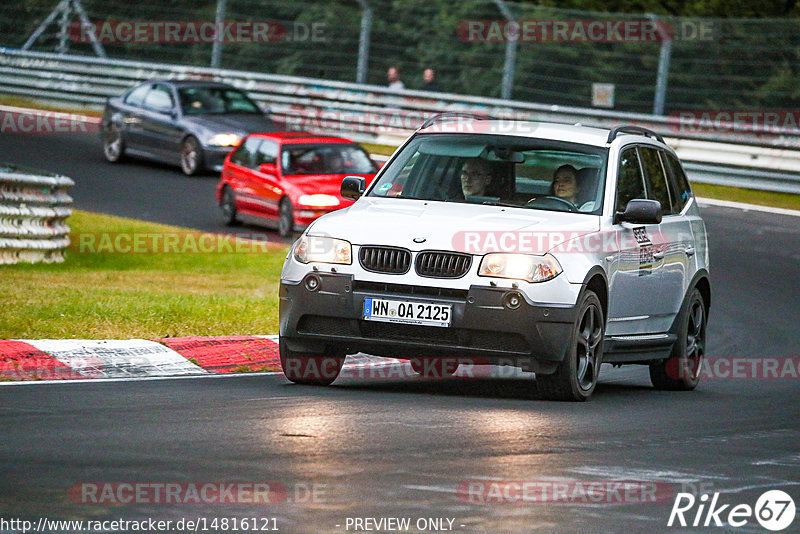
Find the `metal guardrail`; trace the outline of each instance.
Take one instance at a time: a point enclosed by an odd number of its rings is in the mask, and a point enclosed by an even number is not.
[[[708,131],[703,125],[662,116],[626,113],[597,109],[567,107],[461,95],[412,91],[397,92],[385,87],[261,73],[26,51],[0,47],[0,92],[42,99],[98,105],[140,81],[155,78],[178,79],[203,79],[226,82],[247,91],[257,102],[268,107],[274,119],[285,124],[286,128],[346,135],[358,141],[397,145],[428,117],[443,111],[470,111],[501,118],[567,123],[608,128],[624,124],[643,126],[661,134],[685,161],[706,166],[736,164],[736,169],[721,168],[712,178],[713,183],[725,183],[725,176],[737,176],[736,184],[754,188],[800,193],[800,130],[754,128],[742,131],[739,125],[717,125],[718,131]],[[694,175],[702,182],[714,173],[707,169]]]
[[[66,191],[75,184],[70,178],[57,175],[41,175],[12,166],[0,165],[0,264],[11,264],[21,262],[64,262],[64,250],[70,244],[69,229],[66,220],[71,214],[70,206],[73,201]]]

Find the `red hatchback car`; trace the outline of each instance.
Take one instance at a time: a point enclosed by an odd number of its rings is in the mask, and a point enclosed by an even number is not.
[[[343,177],[352,175],[364,177],[369,185],[378,168],[361,146],[345,138],[316,136],[301,132],[250,134],[225,159],[221,179],[216,188],[216,195],[225,224],[234,225],[241,221],[276,227],[282,237],[286,237],[296,230],[304,228],[321,215],[350,205],[354,202],[339,195]]]

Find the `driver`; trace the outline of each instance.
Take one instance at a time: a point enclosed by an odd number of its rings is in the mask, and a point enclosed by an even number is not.
[[[464,197],[477,196],[484,196],[490,184],[492,183],[494,176],[493,168],[489,162],[479,158],[468,160],[462,168],[461,177],[461,186]]]
[[[551,188],[551,194],[557,197],[568,201],[576,205],[577,203],[577,196],[580,190],[577,183],[577,169],[571,165],[566,164],[561,166],[555,171]]]

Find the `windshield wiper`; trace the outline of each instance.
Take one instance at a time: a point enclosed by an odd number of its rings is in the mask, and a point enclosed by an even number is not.
[[[484,201],[479,204],[486,205],[496,206],[509,207],[513,207],[518,208],[523,206],[516,204],[509,203],[496,201]]]

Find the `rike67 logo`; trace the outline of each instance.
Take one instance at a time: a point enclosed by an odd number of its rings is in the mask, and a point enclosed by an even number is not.
[[[716,492],[711,496],[705,493],[698,498],[691,493],[677,493],[668,521],[667,526],[696,527],[722,526],[741,527],[749,524],[754,519],[764,528],[771,531],[782,531],[791,525],[794,521],[796,513],[796,508],[792,497],[782,490],[770,490],[762,494],[757,500],[754,507],[744,503],[732,505],[720,503],[720,493]]]

